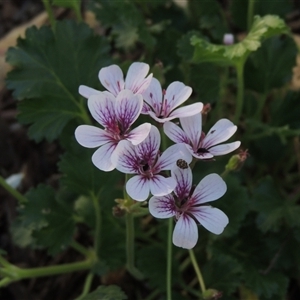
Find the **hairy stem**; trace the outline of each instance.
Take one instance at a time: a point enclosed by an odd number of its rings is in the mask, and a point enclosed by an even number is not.
[[[192,263],[198,279],[202,293],[204,293],[206,290],[205,284],[199,267],[197,262],[196,259],[195,255],[192,249],[189,249],[189,253],[191,260]]]
[[[254,8],[255,4],[255,0],[248,0],[248,4],[247,19],[247,26],[248,32],[249,32],[253,22]]]
[[[235,114],[234,119],[234,123],[238,123],[240,119],[242,113],[244,98],[244,80],[243,76],[244,66],[244,61],[240,61],[236,66],[237,74],[237,102]]]
[[[42,0],[43,3],[45,8],[48,15],[49,20],[52,28],[53,30],[54,31],[55,31],[56,21],[52,10],[51,5],[49,0]]]
[[[173,223],[173,219],[171,218],[169,218],[168,223],[168,231],[167,250],[167,259],[166,282],[167,300],[172,300],[172,280],[171,282],[172,274],[172,247],[173,247],[172,243]]]

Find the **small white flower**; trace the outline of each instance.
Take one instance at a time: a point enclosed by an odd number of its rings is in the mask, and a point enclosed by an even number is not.
[[[171,140],[177,143],[185,143],[187,148],[194,157],[198,159],[209,159],[215,156],[227,154],[237,149],[241,145],[240,141],[218,145],[227,140],[236,132],[237,128],[232,122],[227,119],[221,119],[214,125],[206,135],[202,131],[202,114],[197,114],[188,118],[180,118],[182,129],[178,126],[171,122],[166,122],[164,125],[164,132]]]
[[[131,90],[135,94],[142,94],[148,87],[152,78],[152,73],[146,77],[149,71],[149,65],[145,63],[135,62],[129,67],[125,81],[124,80],[123,73],[120,67],[116,65],[111,65],[107,67],[102,68],[99,72],[98,76],[101,83],[107,90],[115,96],[117,96],[119,92],[125,89]],[[89,87],[82,85],[79,88],[79,92],[83,97],[88,98],[92,95],[98,94],[102,92]]]
[[[149,86],[142,95],[143,95],[145,103],[143,108],[142,113],[147,114],[159,123],[163,123],[177,118],[184,117],[188,117],[200,113],[203,107],[203,103],[196,103],[178,108],[176,108],[186,101],[191,95],[192,91],[191,87],[186,86],[181,82],[176,81],[170,84],[164,93],[159,82],[156,78],[152,78],[151,82]]]
[[[221,234],[228,223],[228,217],[220,210],[211,206],[202,204],[219,199],[225,194],[227,188],[225,183],[219,175],[215,174],[211,174],[202,179],[193,192],[192,190],[192,173],[190,168],[177,168],[172,170],[172,177],[176,180],[177,184],[174,190],[174,195],[171,194],[163,196],[153,196],[149,201],[149,211],[154,217],[162,219],[166,218],[175,217],[176,223],[173,234],[173,242],[176,246],[189,249],[193,248],[196,244],[198,239],[198,231],[197,224],[200,224],[209,231],[215,234]]]
[[[130,126],[133,124],[140,114],[143,104],[143,100],[141,95],[135,95],[129,90],[123,90],[115,97],[108,92],[105,92],[90,96],[88,100],[88,107],[93,117],[104,129],[88,125],[80,125],[75,132],[75,137],[79,144],[85,147],[90,148],[101,147],[92,155],[92,160],[95,166],[104,171],[112,171],[115,167],[114,163],[111,161],[111,157],[120,141],[126,140],[136,145],[143,141],[148,135],[151,128],[151,123],[145,123],[130,131]]]

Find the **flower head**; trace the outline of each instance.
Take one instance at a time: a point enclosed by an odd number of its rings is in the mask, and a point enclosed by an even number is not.
[[[129,67],[125,81],[124,80],[123,73],[119,66],[115,65],[111,65],[107,67],[101,69],[98,76],[101,83],[107,90],[115,96],[117,96],[119,92],[125,89],[129,89],[135,94],[142,94],[146,90],[149,85],[152,78],[152,74],[146,76],[149,71],[149,65],[145,63],[135,62]],[[102,92],[86,86],[82,84],[79,88],[79,92],[83,97],[88,98],[92,95],[98,94]]]
[[[104,171],[112,171],[115,167],[114,163],[111,161],[111,157],[117,146],[120,141],[126,140],[136,145],[143,141],[148,135],[151,128],[151,124],[145,123],[130,131],[130,127],[138,117],[142,109],[143,100],[141,95],[135,95],[129,90],[123,90],[115,97],[108,92],[105,92],[90,96],[88,100],[88,107],[93,117],[104,129],[88,125],[81,125],[76,129],[75,134],[76,140],[84,147],[90,148],[101,147],[92,155],[92,160],[95,166]]]
[[[172,120],[176,118],[184,117],[188,117],[201,112],[203,105],[202,103],[196,103],[189,105],[183,107],[177,108],[188,99],[192,92],[191,88],[178,81],[172,83],[168,86],[167,90],[163,92],[160,84],[158,80],[153,77],[148,88],[143,93],[144,100],[145,102],[142,113],[148,114],[155,120],[160,123]]]
[[[174,195],[171,194],[163,196],[153,196],[149,202],[149,208],[150,212],[154,217],[163,219],[166,218],[175,217],[176,223],[173,234],[173,242],[176,246],[188,249],[192,248],[196,245],[198,238],[198,233],[197,224],[200,224],[209,231],[215,234],[221,234],[228,223],[228,217],[219,209],[203,204],[217,199],[223,196],[226,191],[226,184],[218,174],[211,174],[202,179],[193,191],[192,186],[192,173],[190,168],[175,168],[172,172],[172,176],[176,181],[177,184],[174,190]]]
[[[160,135],[158,130],[155,126],[151,126],[150,133],[144,141],[135,146],[125,141],[120,142],[112,158],[117,170],[127,174],[133,174],[134,176],[129,179],[126,184],[126,190],[130,197],[138,201],[145,201],[149,196],[150,191],[152,195],[161,196],[171,193],[174,189],[176,185],[175,179],[171,177],[166,177],[161,174],[161,171],[170,170],[175,166],[177,160],[182,158],[190,163],[191,161],[191,156],[183,145],[178,144],[172,146],[167,149],[160,155],[159,151],[160,143]]]
[[[179,118],[182,128],[171,122],[164,123],[164,132],[171,140],[177,143],[185,143],[187,148],[194,157],[198,159],[209,159],[215,156],[218,156],[226,154],[235,150],[241,145],[240,141],[218,145],[227,140],[236,132],[237,128],[232,122],[227,119],[221,119],[214,125],[206,135],[202,131],[202,114],[197,114],[188,118]]]

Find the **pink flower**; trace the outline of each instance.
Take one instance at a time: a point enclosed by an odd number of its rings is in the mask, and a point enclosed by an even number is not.
[[[200,182],[193,191],[192,186],[192,170],[188,167],[183,169],[179,168],[173,169],[172,173],[172,177],[176,180],[177,184],[173,194],[162,196],[153,196],[149,201],[149,208],[150,212],[154,217],[162,219],[166,218],[175,217],[176,223],[173,234],[173,242],[176,246],[188,249],[192,248],[196,245],[198,238],[198,231],[197,224],[201,225],[214,234],[221,234],[228,223],[228,217],[222,211],[217,208],[212,207],[208,205],[202,205],[205,203],[216,200],[224,195],[227,188],[225,183],[219,175],[215,174],[210,174],[200,181]]]
[[[128,90],[123,90],[115,97],[108,92],[105,92],[90,96],[88,100],[88,107],[93,117],[98,123],[104,127],[104,130],[94,126],[86,125],[80,125],[75,132],[75,137],[79,144],[85,147],[90,148],[101,147],[92,155],[92,160],[95,166],[104,171],[112,171],[115,167],[114,163],[111,161],[111,157],[120,141],[125,140],[129,141],[134,145],[141,143],[148,135],[151,128],[151,123],[145,123],[130,131],[130,127],[139,116],[143,105],[143,100],[141,95],[134,95],[132,91]]]
[[[206,136],[202,131],[202,114],[197,114],[188,118],[180,118],[180,121],[182,129],[178,126],[171,122],[164,123],[164,132],[170,139],[176,143],[185,143],[187,148],[194,157],[198,159],[209,159],[215,156],[218,156],[226,154],[235,150],[241,145],[240,141],[218,145],[227,140],[236,132],[237,128],[231,121],[224,119],[219,120],[210,130]]]
[[[123,73],[119,66],[115,65],[111,65],[107,67],[103,68],[99,71],[99,79],[102,85],[111,93],[115,96],[117,96],[119,92],[125,89],[129,89],[135,94],[142,94],[146,90],[149,85],[152,78],[152,74],[146,76],[149,71],[149,65],[145,63],[135,62],[129,67],[127,75],[125,81],[124,80]],[[83,97],[88,98],[92,95],[98,94],[102,92],[89,87],[82,85],[79,88],[79,92]]]
[[[150,115],[153,119],[160,123],[172,120],[176,118],[187,117],[200,113],[203,107],[203,103],[196,103],[178,108],[176,108],[186,101],[192,93],[192,89],[181,82],[176,81],[170,84],[164,93],[158,80],[153,77],[148,88],[142,94],[145,102],[142,113]]]
[[[171,177],[165,177],[160,173],[165,170],[170,170],[175,166],[177,159],[184,159],[191,163],[191,157],[184,145],[175,144],[167,149],[160,155],[159,151],[160,143],[160,135],[158,130],[155,126],[151,126],[150,132],[146,139],[138,145],[134,146],[124,140],[119,144],[112,159],[116,165],[116,169],[126,174],[133,174],[134,176],[129,179],[126,184],[126,190],[129,196],[135,200],[142,201],[146,200],[149,196],[150,191],[154,196],[160,196],[168,194],[172,192],[176,185],[175,179]]]

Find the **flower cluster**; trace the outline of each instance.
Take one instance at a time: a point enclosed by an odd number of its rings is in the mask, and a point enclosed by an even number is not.
[[[226,191],[226,184],[218,174],[209,174],[192,190],[192,171],[189,165],[193,160],[205,160],[234,151],[240,146],[240,142],[220,144],[229,139],[235,132],[237,128],[232,122],[226,119],[219,120],[206,135],[202,130],[202,114],[203,104],[199,102],[185,106],[181,106],[191,95],[192,89],[181,82],[175,81],[163,90],[158,80],[151,75],[147,75],[150,67],[144,63],[134,63],[130,66],[125,81],[121,69],[115,64],[99,70],[99,81],[107,90],[102,92],[86,86],[79,86],[79,93],[88,100],[87,105],[92,116],[103,128],[89,125],[80,125],[75,132],[75,136],[79,144],[88,148],[97,148],[92,157],[92,161],[96,167],[103,171],[110,171],[115,169],[130,176],[126,183],[126,191],[131,198],[137,201],[146,201],[150,196],[149,205],[150,214],[158,218],[175,218],[176,224],[173,236],[173,243],[177,246],[190,249],[195,246],[198,238],[197,224],[201,225],[213,233],[220,234],[228,223],[228,218],[223,212],[216,208],[203,204],[209,201],[213,201],[223,196]],[[175,144],[160,152],[161,135],[157,127],[153,123],[160,125],[164,132]],[[133,129],[131,127],[141,114],[149,116],[152,121],[138,126]],[[180,126],[172,121],[179,118]]]

